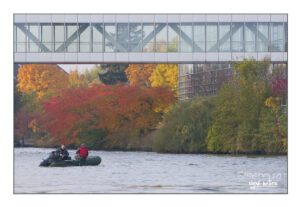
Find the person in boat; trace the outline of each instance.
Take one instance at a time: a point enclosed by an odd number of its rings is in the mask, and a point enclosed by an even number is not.
[[[52,152],[54,160],[68,160],[69,158],[69,154],[64,144],[62,144],[60,148],[55,151],[54,153]]]
[[[78,160],[82,161],[87,159],[88,155],[88,149],[85,144],[81,144],[81,146],[77,149],[75,159]]]

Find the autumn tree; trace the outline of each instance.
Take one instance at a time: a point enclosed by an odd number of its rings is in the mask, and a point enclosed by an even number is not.
[[[176,96],[178,96],[178,66],[175,64],[158,64],[157,66],[151,75],[149,79],[151,82],[151,86],[154,87],[165,87],[169,88],[173,91]]]
[[[153,72],[156,66],[155,64],[130,64],[126,70],[125,71],[126,75],[130,85],[134,85],[142,87],[150,87],[151,85],[151,83],[149,79]]]
[[[36,100],[42,100],[55,94],[62,89],[66,88],[68,85],[68,77],[67,73],[56,65],[42,64],[26,64],[19,67],[18,78],[17,76],[18,82],[17,87],[19,91],[27,94],[34,93],[36,94]]]
[[[101,147],[106,146],[112,148],[117,146],[124,148],[129,147],[131,142],[151,130],[155,128],[162,118],[162,114],[154,110],[158,107],[167,107],[175,100],[172,92],[165,88],[142,88],[134,86],[126,86],[118,85],[114,86],[104,85],[94,85],[90,87],[72,88],[65,91],[58,97],[53,97],[44,103],[44,108],[45,112],[42,122],[44,127],[51,135],[55,137],[58,143],[63,142],[69,144],[83,142],[95,147]]]

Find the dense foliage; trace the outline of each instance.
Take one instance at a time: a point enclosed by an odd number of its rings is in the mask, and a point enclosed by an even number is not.
[[[178,91],[178,66],[175,64],[158,64],[157,66],[151,75],[149,79],[151,82],[151,86],[154,87],[167,87],[171,89],[177,97]]]
[[[25,138],[37,146],[58,146],[61,142],[73,147],[85,142],[91,149],[151,150],[162,152],[191,153],[257,153],[278,154],[287,153],[287,79],[286,71],[282,68],[274,68],[270,70],[269,62],[248,60],[235,64],[232,80],[222,86],[218,94],[214,97],[196,97],[190,100],[177,102],[178,78],[178,70],[177,65],[157,64],[135,64],[127,66],[114,64],[97,66],[80,74],[77,70],[67,73],[57,66],[51,65],[24,65],[20,67],[15,88],[14,118],[15,136],[15,142],[24,142]]]
[[[245,61],[235,65],[235,75],[234,80],[222,87],[219,94],[216,99],[216,107],[214,111],[214,118],[213,123],[209,130],[207,142],[207,147],[209,151],[227,153],[282,153],[286,152],[286,140],[287,136],[285,130],[287,123],[286,115],[280,109],[280,101],[272,103],[274,110],[269,105],[269,98],[273,95],[270,85],[271,74],[268,73],[269,66],[268,62]],[[276,134],[274,132],[280,129],[280,133]]]
[[[92,147],[113,148],[122,148],[126,149],[135,144],[134,142],[150,131],[156,128],[157,124],[162,120],[162,114],[154,110],[159,107],[166,108],[174,101],[173,93],[169,90],[162,88],[147,88],[143,89],[135,86],[124,86],[122,85],[112,86],[99,85],[90,87],[70,89],[64,92],[59,97],[54,97],[44,103],[45,114],[42,121],[45,128],[51,135],[57,138],[56,143],[77,144],[84,142]]]
[[[151,83],[149,79],[151,75],[155,69],[156,65],[154,64],[130,64],[126,70],[125,71],[127,77],[130,85],[134,85],[142,87],[150,87],[151,85]]]
[[[193,101],[186,101],[180,102],[173,107],[171,111],[167,113],[164,119],[163,126],[158,132],[156,137],[154,141],[154,150],[161,152],[175,152],[180,153],[187,152],[191,153],[202,152],[206,152],[206,146],[205,142],[209,126],[211,125],[212,121],[212,113],[214,106],[214,98],[205,99],[201,97],[193,98]]]
[[[175,64],[132,64],[128,66],[128,67],[125,71],[126,74],[130,85],[135,85],[141,87],[163,87],[168,88],[172,90],[175,96],[178,96],[178,66]]]
[[[68,77],[67,73],[57,66],[56,65],[38,64],[26,64],[28,65],[23,65],[19,68],[17,80],[18,79],[17,87],[19,91],[28,94],[35,93],[38,100],[41,100],[56,94],[60,91],[67,87],[68,81]]]

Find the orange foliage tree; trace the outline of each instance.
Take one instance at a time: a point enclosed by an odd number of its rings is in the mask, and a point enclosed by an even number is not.
[[[19,91],[28,94],[32,93],[36,93],[37,100],[42,100],[51,96],[55,94],[68,86],[68,76],[66,72],[62,69],[55,65],[43,64],[25,64],[20,67],[18,73],[18,78],[17,76],[18,82],[17,87]]]
[[[150,87],[151,85],[151,83],[149,79],[154,70],[156,66],[155,64],[130,64],[126,70],[125,71],[126,75],[130,85],[136,85],[142,87]]]

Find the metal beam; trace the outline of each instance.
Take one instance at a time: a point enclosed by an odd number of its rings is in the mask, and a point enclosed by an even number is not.
[[[23,25],[25,24],[15,24],[17,28],[18,27],[21,31],[23,31],[25,35],[37,45],[41,50],[46,52],[50,52],[50,49],[49,49],[34,35]]]

